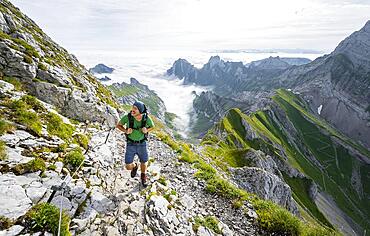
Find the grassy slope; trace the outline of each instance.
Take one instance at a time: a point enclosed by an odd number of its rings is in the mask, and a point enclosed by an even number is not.
[[[293,94],[284,90],[279,90],[277,94],[273,99],[278,106],[284,110],[287,117],[298,132],[298,140],[289,140],[287,132],[282,125],[274,121],[270,112],[266,111],[260,111],[248,116],[235,109],[230,110],[229,114],[215,127],[219,131],[227,132],[226,141],[219,141],[212,130],[205,136],[203,143],[207,151],[215,156],[221,156],[231,166],[237,167],[232,163],[240,163],[239,155],[234,155],[230,163],[223,153],[227,153],[252,147],[280,156],[280,150],[276,147],[282,147],[290,164],[304,173],[308,177],[312,179],[326,192],[333,196],[339,207],[358,223],[368,229],[369,224],[366,220],[370,210],[363,197],[359,197],[351,183],[352,168],[357,167],[360,171],[363,186],[363,196],[369,196],[369,186],[365,185],[370,181],[366,173],[370,173],[370,168],[350,155],[345,147],[333,143],[331,137],[333,136],[363,153],[365,156],[369,156],[367,150],[354,143],[329,126],[326,122],[309,113],[305,103]],[[308,179],[291,178],[284,176],[286,181],[292,188],[294,198],[308,214],[327,226],[331,226],[330,224],[318,209],[316,205],[310,198],[308,192],[310,184]],[[245,140],[245,132],[241,119],[245,120],[264,139]],[[315,161],[309,158],[308,156],[314,157]],[[248,165],[248,162],[238,166]],[[235,142],[239,144],[236,148]],[[362,210],[362,215],[358,213]]]
[[[370,195],[369,188],[366,184],[369,183],[369,177],[365,175],[370,172],[370,167],[361,162],[354,157],[350,155],[345,147],[334,144],[331,137],[335,137],[357,149],[364,154],[368,156],[367,151],[352,142],[340,134],[323,121],[308,113],[303,104],[294,94],[283,90],[279,90],[277,95],[273,99],[285,111],[288,118],[292,123],[298,132],[300,138],[309,152],[321,166],[309,164],[308,162],[313,163],[303,155],[296,155],[292,156],[299,164],[301,170],[308,176],[318,183],[321,188],[332,196],[341,209],[359,224],[368,229],[370,225],[366,220],[370,214],[370,206],[364,197]],[[359,196],[353,187],[351,181],[352,171],[355,166],[359,166],[362,178],[363,196]]]

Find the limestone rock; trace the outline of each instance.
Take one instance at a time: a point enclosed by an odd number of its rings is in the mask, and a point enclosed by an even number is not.
[[[257,194],[260,198],[270,200],[286,208],[294,214],[298,214],[298,208],[295,202],[292,197],[292,193],[290,188],[285,182],[275,175],[259,168],[253,167],[243,167],[243,168],[232,169],[233,174],[233,178],[236,183],[242,188],[249,192]]]

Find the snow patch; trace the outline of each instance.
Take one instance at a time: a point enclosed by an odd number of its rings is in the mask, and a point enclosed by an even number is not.
[[[321,104],[317,109],[319,115],[321,115],[321,111],[323,106]]]

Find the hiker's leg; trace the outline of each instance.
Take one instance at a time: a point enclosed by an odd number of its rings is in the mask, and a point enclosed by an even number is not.
[[[147,167],[147,162],[141,162],[140,165],[141,173],[146,173]]]
[[[128,143],[127,142],[125,157],[125,166],[127,170],[132,170],[135,166],[135,164],[133,162],[136,151],[136,150],[135,146]]]
[[[141,173],[146,173],[147,167],[148,157],[148,153],[146,143],[146,141],[138,146],[138,154],[140,161],[141,164],[140,165]]]

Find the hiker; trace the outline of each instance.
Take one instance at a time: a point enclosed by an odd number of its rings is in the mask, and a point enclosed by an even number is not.
[[[130,112],[121,118],[121,119],[116,126],[119,130],[123,131],[126,135],[127,141],[125,157],[126,170],[131,170],[131,176],[133,179],[136,175],[138,168],[138,164],[135,162],[134,164],[134,157],[136,153],[140,159],[141,179],[142,184],[145,188],[147,185],[147,175],[146,175],[148,156],[147,146],[146,144],[148,133],[153,129],[154,125],[153,121],[148,115],[146,110],[146,106],[141,101],[136,101],[133,105]]]

